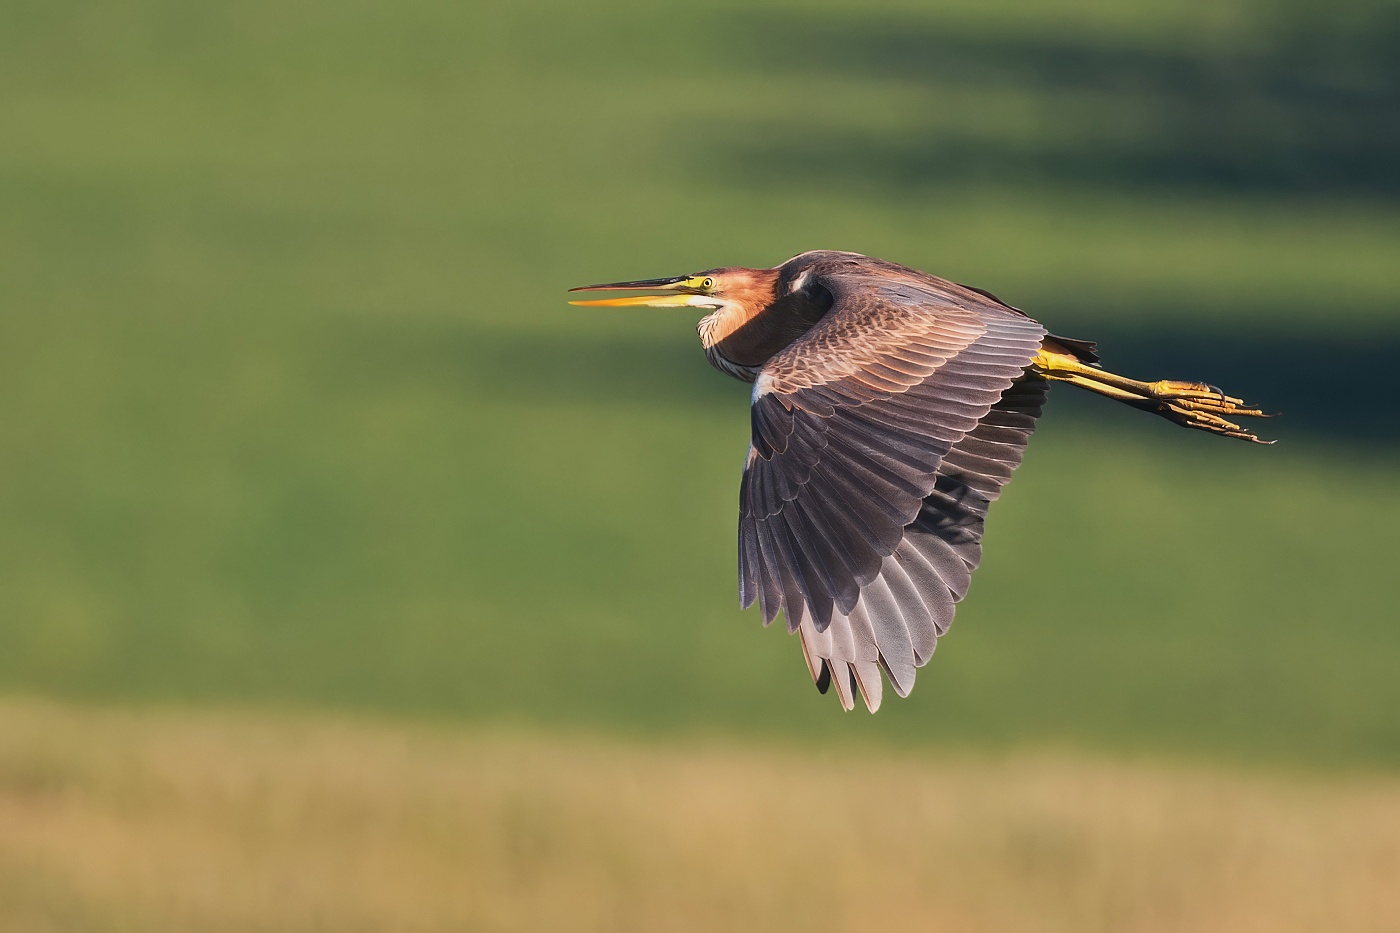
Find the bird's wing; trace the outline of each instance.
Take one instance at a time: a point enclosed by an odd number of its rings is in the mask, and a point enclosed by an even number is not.
[[[917,669],[931,658],[938,638],[948,630],[956,603],[966,594],[972,572],[979,564],[985,515],[1020,462],[1048,392],[1049,383],[1036,375],[1026,375],[1013,384],[972,431],[956,444],[940,463],[933,492],[924,499],[915,521],[908,525],[894,553],[884,558],[877,576],[862,588],[858,602],[848,615],[835,614],[825,632],[818,632],[813,616],[804,617],[798,630],[811,674],[823,693],[832,684],[845,708],[852,708],[858,691],[872,712],[879,707],[882,689],[879,671],[882,667],[899,697],[909,695]]]
[[[883,662],[898,690],[907,693],[906,661],[923,664],[934,639],[951,621],[953,601],[963,595],[980,534],[980,515],[970,544],[948,543],[971,527],[964,513],[990,501],[982,490],[999,489],[1020,457],[1029,429],[1016,442],[998,433],[1001,427],[989,414],[1027,367],[1046,332],[1038,323],[965,289],[930,280],[845,271],[819,276],[834,298],[832,309],[812,330],[768,361],[756,379],[752,406],[753,438],[741,488],[740,587],[743,606],[759,600],[765,624],[783,610],[790,630],[801,630],[809,659],[844,659],[836,689],[849,707],[851,669],[861,681],[868,701],[879,680],[876,665]],[[914,552],[928,558],[912,566]]]

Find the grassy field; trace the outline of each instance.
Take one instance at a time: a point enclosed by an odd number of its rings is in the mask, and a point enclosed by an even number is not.
[[[1061,746],[1346,767],[1400,762],[1400,628],[1393,621],[1400,422],[1386,400],[1400,338],[1394,100],[1394,5],[1342,5],[1322,18],[1297,3],[878,3],[857,16],[843,3],[689,4],[174,3],[4,4],[0,70],[0,692],[103,703],[305,706],[636,735],[718,733],[878,745]],[[1071,335],[1102,338],[1110,361],[1141,375],[1205,378],[1283,412],[1272,450],[1231,445],[1058,393],[1022,472],[992,517],[985,562],[954,630],[911,698],[869,718],[844,716],[810,690],[796,644],[735,610],[734,503],[747,426],[744,389],[707,370],[686,315],[583,313],[562,304],[568,285],[737,263],[770,264],[812,246],[861,249],[991,288]]]
[[[541,733],[377,726],[350,720],[219,713],[97,713],[47,705],[0,704],[0,926],[15,933],[74,931],[550,930],[677,931],[717,929],[1123,931],[1390,931],[1400,907],[1400,787],[1389,777],[1292,778],[1061,755],[899,756],[756,749],[724,742],[638,745]]]

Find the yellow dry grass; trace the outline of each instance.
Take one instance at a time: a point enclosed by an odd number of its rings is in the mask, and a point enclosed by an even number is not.
[[[100,711],[13,701],[0,704],[0,930],[278,931],[441,930],[932,930],[1197,931],[1384,930],[1400,926],[1400,778],[1281,776],[1028,754],[994,758],[843,755],[714,744],[653,746],[543,734],[509,734],[245,713]]]

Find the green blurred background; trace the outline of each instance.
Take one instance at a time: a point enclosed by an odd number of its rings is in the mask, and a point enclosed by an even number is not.
[[[1390,395],[1400,337],[1400,9],[1393,3],[962,0],[958,2],[431,3],[426,0],[20,3],[0,7],[0,692],[93,703],[287,706],[650,735],[717,734],[908,747],[1050,745],[1344,768],[1400,765],[1400,616],[1395,604],[1400,426]],[[1206,379],[1282,413],[1268,449],[1221,441],[1058,388],[1024,466],[990,521],[985,560],[953,631],[909,698],[875,716],[847,715],[812,690],[796,642],[737,609],[734,555],[738,474],[747,441],[747,389],[708,369],[686,312],[581,311],[563,303],[568,286],[736,264],[765,266],[812,247],[865,251],[990,289],[1068,335],[1099,340],[1112,367],[1138,376]]]

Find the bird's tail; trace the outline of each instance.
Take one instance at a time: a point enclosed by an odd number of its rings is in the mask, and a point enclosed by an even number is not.
[[[1169,380],[1142,382],[1107,372],[1096,365],[1097,357],[1087,361],[1076,346],[1067,346],[1063,338],[1048,338],[1031,363],[1031,370],[1048,379],[1074,384],[1140,409],[1157,414],[1181,425],[1228,437],[1233,437],[1261,444],[1273,444],[1244,429],[1232,419],[1244,417],[1272,417],[1260,410],[1207,384]]]

